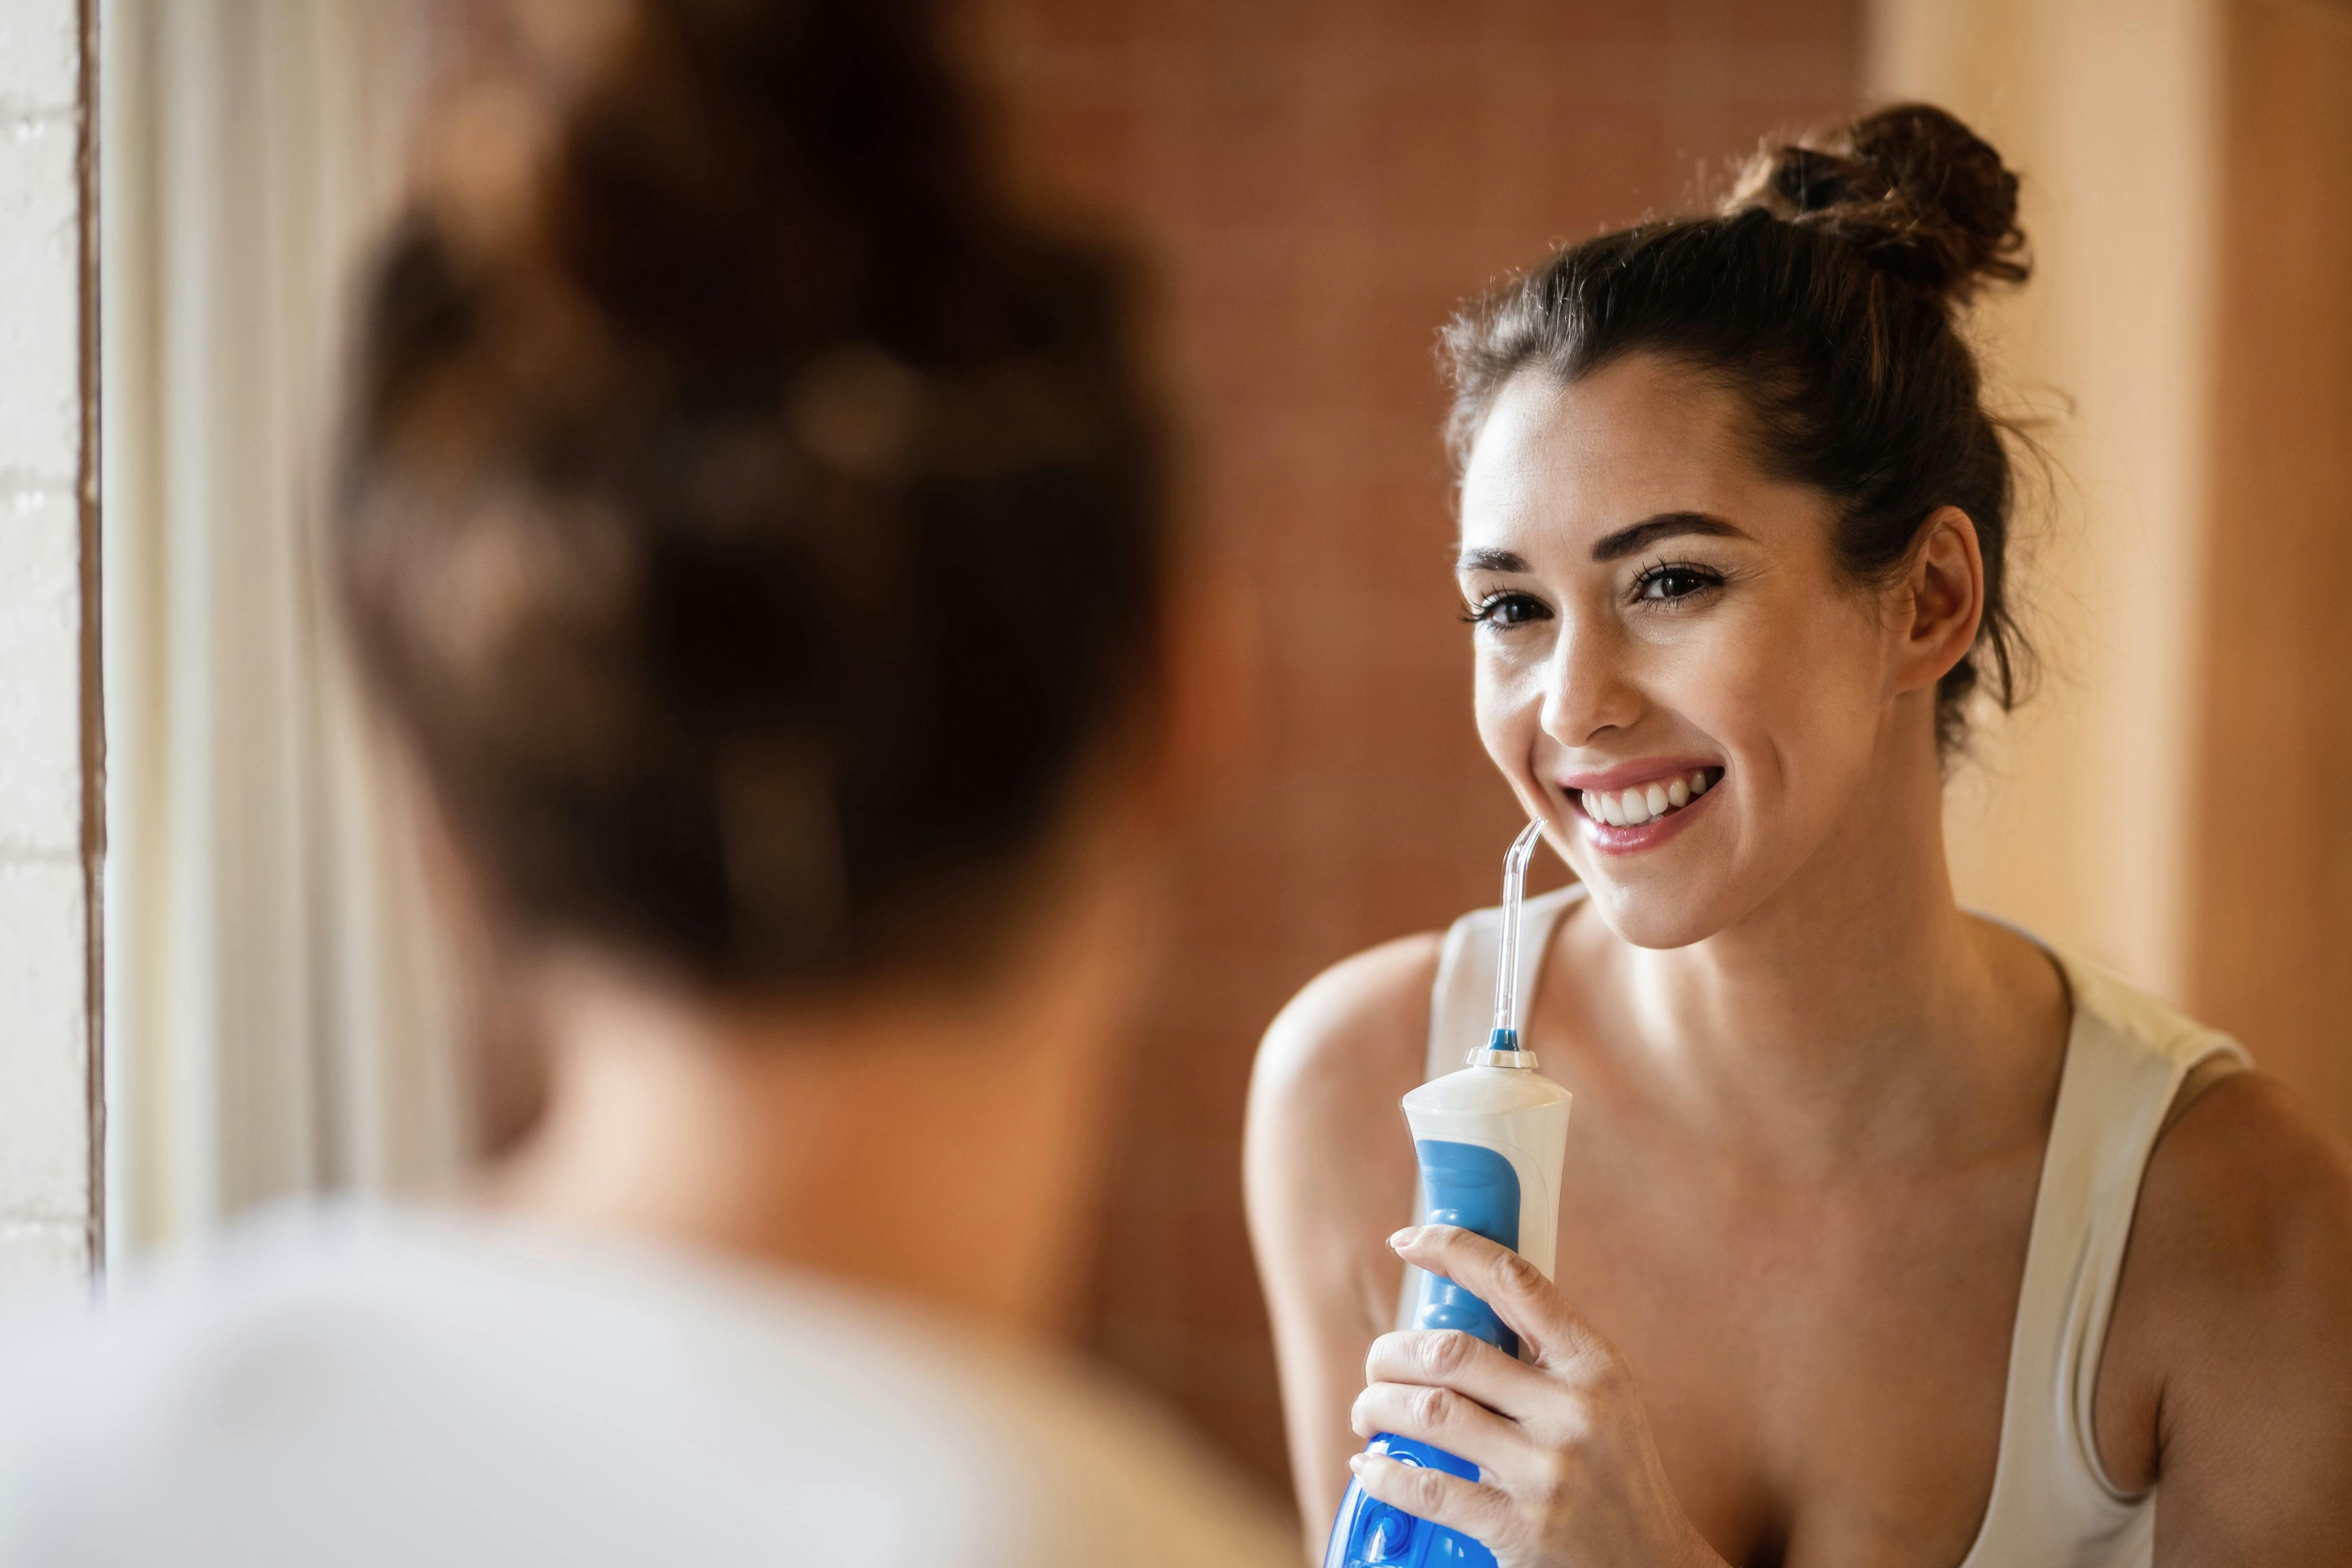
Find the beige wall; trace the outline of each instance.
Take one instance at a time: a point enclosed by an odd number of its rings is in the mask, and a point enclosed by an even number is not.
[[[1973,121],[2027,177],[2024,222],[2038,248],[2038,277],[1983,320],[2002,398],[2045,410],[2059,479],[2033,560],[2031,624],[2051,653],[2043,698],[2009,723],[1989,725],[1983,760],[1956,779],[1948,816],[1962,896],[2107,961],[2241,1037],[2337,1131],[2352,1134],[2352,625],[2343,587],[2352,572],[2352,8],[2336,0],[1874,0],[1870,77],[1874,93],[1934,98]]]
[[[2040,419],[2035,433],[2053,458],[2046,480],[2030,465],[2025,473],[2025,623],[2046,657],[2040,696],[2012,719],[1982,722],[1979,755],[1957,773],[1947,816],[1961,898],[2114,965],[2138,982],[2178,997],[2187,986],[2189,786],[2203,562],[2215,77],[2212,5],[2205,0],[1876,0],[1869,79],[1875,95],[1931,99],[1968,119],[2024,176],[2022,221],[2035,249],[2036,276],[2021,291],[1987,305],[1980,321],[1997,404]]]
[[[2200,714],[2192,909],[2203,932],[2194,944],[2188,998],[2199,1013],[2236,1032],[2341,1131],[2352,1135],[2352,626],[2345,589],[2352,575],[2352,6],[2336,0],[2234,0],[2223,8],[2223,178],[2216,218],[2218,322],[2212,423],[2213,500],[2204,553],[2206,655]]]

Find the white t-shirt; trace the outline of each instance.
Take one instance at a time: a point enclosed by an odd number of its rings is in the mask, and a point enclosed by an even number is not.
[[[0,1342],[0,1564],[173,1564],[173,1568],[659,1564],[856,1565],[860,1568],[1051,1568],[1115,1564],[1295,1568],[1295,1545],[1200,1453],[1143,1413],[1045,1361],[982,1344],[911,1310],[824,1282],[651,1246],[570,1237],[478,1215],[338,1207],[274,1214],[118,1299],[102,1321],[61,1324]]]

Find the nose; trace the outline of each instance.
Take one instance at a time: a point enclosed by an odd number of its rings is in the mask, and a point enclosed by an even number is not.
[[[1622,642],[1605,619],[1563,615],[1548,669],[1539,721],[1545,732],[1565,748],[1583,747],[1611,731],[1630,728],[1642,712],[1643,699],[1626,668]]]

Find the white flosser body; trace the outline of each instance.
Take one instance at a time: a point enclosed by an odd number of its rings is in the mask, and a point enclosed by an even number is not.
[[[1537,1072],[1535,1054],[1520,1048],[1514,1016],[1519,916],[1525,869],[1540,831],[1533,822],[1514,843],[1507,858],[1495,1026],[1485,1043],[1468,1053],[1469,1066],[1411,1090],[1402,1102],[1421,1172],[1422,1223],[1459,1226],[1518,1252],[1551,1279],[1556,1258],[1559,1189],[1571,1098],[1568,1090]],[[1350,1484],[1326,1549],[1325,1568],[1494,1568],[1495,1556],[1479,1542],[1371,1499],[1359,1481]],[[1522,1351],[1517,1335],[1483,1300],[1443,1276],[1422,1275],[1410,1316],[1413,1328],[1463,1331],[1515,1355]],[[1401,1463],[1476,1479],[1477,1467],[1430,1444],[1381,1433],[1369,1450]]]
[[[1558,1197],[1571,1099],[1570,1091],[1537,1072],[1535,1053],[1521,1048],[1516,1025],[1520,922],[1526,869],[1540,835],[1540,822],[1531,822],[1513,842],[1506,859],[1493,1028],[1483,1047],[1469,1051],[1465,1069],[1426,1082],[1403,1097],[1402,1106],[1424,1168],[1423,1196],[1432,1211],[1446,1210],[1445,1194],[1431,1184],[1430,1144],[1481,1146],[1503,1157],[1517,1179],[1518,1216],[1514,1235],[1496,1234],[1477,1223],[1467,1226],[1516,1250],[1552,1279],[1557,1241]],[[1433,1213],[1423,1223],[1457,1223]]]
[[[1570,1091],[1529,1068],[1473,1066],[1423,1084],[1405,1096],[1402,1104],[1416,1146],[1432,1142],[1490,1148],[1507,1161],[1518,1183],[1519,1220],[1515,1239],[1497,1237],[1537,1266],[1547,1279],[1553,1279],[1558,1229],[1558,1186],[1563,1163],[1571,1100]],[[1443,1209],[1443,1193],[1430,1193],[1432,1210]],[[1433,1212],[1423,1223],[1451,1223]]]

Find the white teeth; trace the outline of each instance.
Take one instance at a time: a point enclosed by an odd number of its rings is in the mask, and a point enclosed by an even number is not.
[[[1585,813],[1595,820],[1615,826],[1636,826],[1654,820],[1685,805],[1707,791],[1714,780],[1704,768],[1663,783],[1639,786],[1618,793],[1583,791],[1579,797]]]

